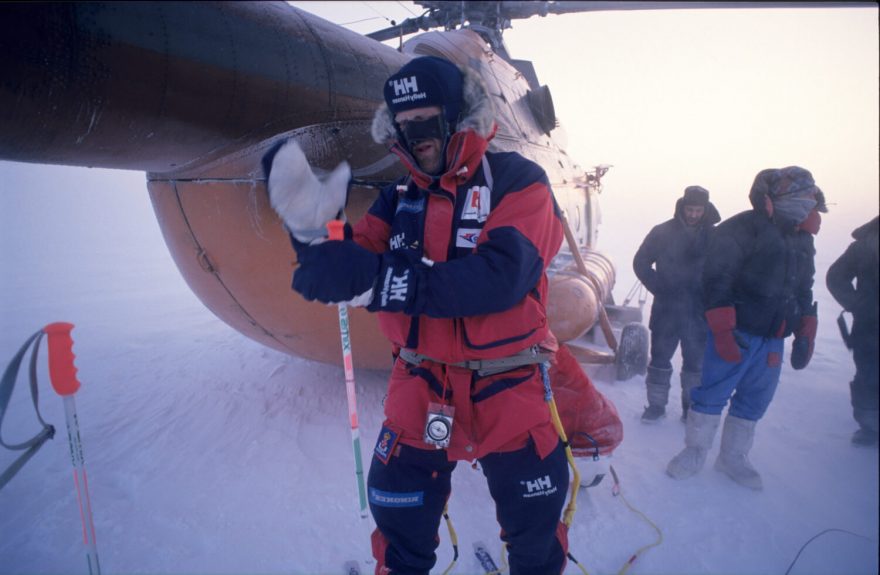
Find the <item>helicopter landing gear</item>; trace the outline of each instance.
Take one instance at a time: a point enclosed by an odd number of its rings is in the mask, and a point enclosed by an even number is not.
[[[644,375],[647,369],[648,359],[649,332],[645,326],[638,322],[631,322],[624,326],[620,336],[617,352],[615,357],[616,377],[617,381],[625,381],[636,375]]]

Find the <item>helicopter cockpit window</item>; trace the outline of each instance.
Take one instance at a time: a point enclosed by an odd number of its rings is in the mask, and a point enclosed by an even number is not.
[[[446,59],[449,59],[449,56],[443,53],[435,48],[431,46],[426,43],[418,43],[412,51],[412,53],[418,56],[433,56]]]
[[[545,133],[549,134],[556,126],[556,120],[555,110],[550,91],[548,86],[544,85],[535,90],[529,90],[527,97],[529,106],[541,130]]]

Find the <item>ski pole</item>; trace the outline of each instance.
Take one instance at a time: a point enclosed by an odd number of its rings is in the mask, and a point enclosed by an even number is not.
[[[43,330],[48,336],[49,358],[49,374],[53,388],[63,398],[70,451],[73,468],[73,475],[82,524],[83,541],[86,548],[86,556],[90,575],[100,575],[100,571],[88,485],[74,396],[81,384],[76,377],[76,369],[74,365],[73,342],[70,334],[74,324],[58,322],[47,325]]]
[[[367,518],[367,507],[366,494],[359,434],[359,429],[356,400],[356,392],[350,336],[349,325],[348,307],[346,303],[339,303],[338,310],[340,330],[350,427],[354,454],[356,479],[358,487],[360,514],[361,518]],[[332,220],[327,224],[329,239],[332,241],[344,239],[344,222],[340,220]]]

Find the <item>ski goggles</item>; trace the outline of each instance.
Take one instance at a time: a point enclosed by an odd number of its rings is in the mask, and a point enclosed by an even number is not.
[[[437,139],[444,143],[446,136],[446,129],[444,115],[441,113],[426,119],[417,121],[413,120],[404,122],[399,128],[399,132],[403,137],[407,146],[410,147],[421,141],[431,139]]]

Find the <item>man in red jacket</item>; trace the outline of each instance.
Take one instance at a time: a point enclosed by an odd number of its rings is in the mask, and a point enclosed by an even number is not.
[[[292,287],[307,299],[328,303],[351,302],[378,313],[380,326],[396,353],[385,405],[385,420],[374,453],[368,479],[369,504],[377,526],[372,538],[377,573],[427,574],[435,564],[439,522],[451,490],[451,474],[458,460],[478,460],[486,477],[508,549],[511,574],[560,574],[565,566],[568,533],[559,519],[569,482],[566,457],[545,400],[541,364],[548,360],[556,346],[546,318],[547,266],[560,247],[563,235],[560,214],[543,169],[516,153],[486,152],[496,126],[490,98],[478,75],[437,57],[421,57],[408,62],[384,84],[384,101],[373,121],[373,139],[390,147],[408,169],[408,175],[384,189],[370,209],[341,242],[311,238],[282,188],[269,181],[271,202],[290,229],[299,260]]]

